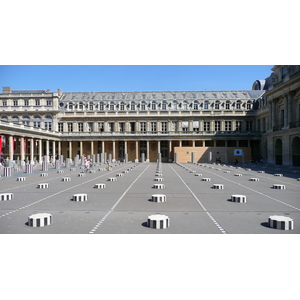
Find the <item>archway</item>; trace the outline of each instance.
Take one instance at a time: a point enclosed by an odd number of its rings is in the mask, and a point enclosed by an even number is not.
[[[292,156],[293,166],[300,166],[300,139],[299,137],[295,137],[292,142]]]
[[[275,143],[275,164],[278,165],[282,165],[282,141],[281,139],[277,139]]]

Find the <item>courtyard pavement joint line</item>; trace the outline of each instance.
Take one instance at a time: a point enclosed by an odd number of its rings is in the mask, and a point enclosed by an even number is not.
[[[192,195],[197,201],[208,216],[216,226],[223,234],[227,234],[227,233],[222,227],[214,218],[207,210],[201,202],[190,188],[181,177],[175,170],[172,166],[169,165],[181,180],[191,193]]]
[[[69,190],[87,183],[95,180],[104,176],[109,175],[107,174],[103,174],[95,178],[93,178],[87,181],[85,181],[75,186],[72,186],[68,188],[53,194],[46,197],[38,200],[20,208],[14,210],[8,213],[1,215],[0,214],[0,218],[8,215],[9,214],[16,212],[23,209],[31,206],[45,200],[62,193]],[[123,168],[120,168],[114,171],[112,172],[117,172],[119,170]],[[31,185],[31,184],[32,183],[28,184]],[[35,184],[34,182],[33,184]]]
[[[105,215],[94,227],[94,228],[88,233],[93,234],[104,221],[114,210],[115,208],[123,198],[136,181],[137,181],[148,168],[151,165],[149,164],[145,169],[132,183],[121,196],[113,206]]]
[[[258,191],[244,185],[240,183],[234,182],[236,181],[231,180],[213,172],[211,172],[207,170],[204,171],[206,171],[217,176],[226,180],[233,183],[243,187],[254,192],[266,197],[270,199],[278,202],[285,205],[290,207],[296,210],[300,211],[300,208],[298,208],[292,205],[280,200],[270,196]]]

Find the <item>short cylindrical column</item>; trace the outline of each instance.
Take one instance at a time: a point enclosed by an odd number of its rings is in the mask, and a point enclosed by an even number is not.
[[[43,177],[47,177],[48,175],[48,173],[41,173],[40,176]]]
[[[154,184],[153,187],[155,189],[164,189],[165,187],[165,185],[163,184]]]
[[[71,178],[69,177],[63,177],[62,180],[63,182],[70,181],[71,181]]]
[[[107,181],[117,181],[117,178],[113,177],[109,178],[108,177]]]
[[[212,188],[215,189],[224,189],[224,185],[222,184],[213,184]]]
[[[51,225],[53,222],[53,218],[51,214],[47,213],[38,213],[40,214],[35,214],[28,217],[28,225],[32,227],[43,227],[49,225]]]
[[[153,196],[152,194],[152,199],[150,199],[154,202],[166,202],[166,195],[160,194],[154,194]]]
[[[103,183],[98,183],[100,184],[96,184],[95,183],[94,188],[100,189],[102,189],[106,188],[106,185]]]
[[[19,177],[18,176],[17,181],[25,181],[27,179],[24,177]]]
[[[246,196],[244,195],[232,195],[231,198],[232,202],[245,203],[246,203]]]
[[[84,173],[80,173],[79,172],[78,177],[86,177],[86,174]]]
[[[269,216],[268,221],[269,227],[277,229],[286,230],[293,230],[294,226],[293,221],[294,220],[289,217],[273,215],[275,216]]]
[[[32,173],[33,171],[33,165],[29,164],[26,164],[25,167],[25,173]]]
[[[243,175],[239,173],[237,173],[233,175],[236,176],[241,177]]]
[[[284,175],[282,174],[274,174],[274,176],[278,177],[282,177]]]
[[[259,178],[250,178],[249,181],[259,181]]]
[[[160,177],[156,177],[158,178],[154,178],[154,181],[164,181],[164,178]]]
[[[49,186],[49,184],[47,183],[39,183],[37,186],[37,188],[42,189],[48,188]]]
[[[147,223],[148,227],[156,229],[165,229],[169,227],[170,225],[170,221],[168,216],[164,215],[157,214],[155,215],[148,216],[148,221]]]
[[[198,173],[197,173],[193,176],[202,176],[202,174]]]
[[[273,184],[273,189],[285,189],[285,185],[281,184]]]
[[[11,177],[12,175],[12,168],[10,167],[4,167],[4,177]]]
[[[11,200],[14,198],[14,194],[12,193],[1,193],[0,196],[0,201],[4,201]]]
[[[86,195],[88,194],[74,194],[73,197],[73,201],[81,202],[86,201],[87,201],[88,196]]]
[[[201,181],[211,181],[211,178],[202,178]]]

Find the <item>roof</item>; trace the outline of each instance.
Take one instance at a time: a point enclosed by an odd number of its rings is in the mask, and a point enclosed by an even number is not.
[[[237,99],[241,100],[252,99],[257,99],[263,95],[265,91],[259,90],[237,90],[233,91],[163,91],[157,92],[153,91],[143,92],[66,92],[61,95],[60,101],[72,101],[76,102],[81,101],[87,102],[88,101],[141,101],[143,100],[148,101],[163,101],[161,100],[171,101],[176,100],[181,101],[188,100],[186,101],[203,100],[233,100]]]

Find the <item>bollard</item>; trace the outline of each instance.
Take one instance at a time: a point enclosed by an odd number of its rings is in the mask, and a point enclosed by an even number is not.
[[[160,194],[153,194],[151,200],[154,202],[166,202],[166,195]]]
[[[232,202],[245,203],[246,203],[246,196],[244,195],[232,195],[231,198]]]
[[[168,216],[164,215],[157,214],[155,215],[148,216],[148,221],[147,223],[148,227],[156,229],[165,229],[169,227],[170,225],[170,221]]]
[[[73,201],[80,202],[87,201],[88,196],[86,195],[88,194],[74,194],[73,197]]]
[[[43,227],[49,225],[51,225],[53,221],[52,215],[48,213],[40,213],[38,214],[34,214],[28,217],[28,225],[32,227]]]
[[[12,193],[1,193],[0,196],[0,201],[5,201],[14,199],[14,194]]]
[[[286,230],[293,230],[293,219],[289,218],[291,217],[279,216],[276,215],[268,217],[268,221],[269,227],[277,229]]]

